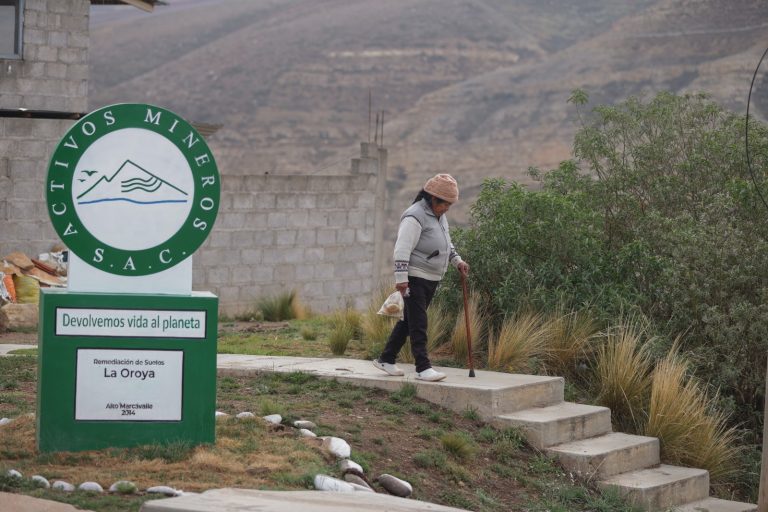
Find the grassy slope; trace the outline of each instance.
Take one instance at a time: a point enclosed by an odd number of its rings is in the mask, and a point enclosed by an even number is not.
[[[369,478],[388,472],[413,482],[415,498],[474,510],[498,511],[515,509],[565,511],[594,510],[621,511],[630,509],[618,499],[578,485],[556,463],[527,447],[515,430],[501,431],[481,424],[472,410],[459,415],[414,398],[414,388],[407,386],[393,394],[318,379],[302,374],[219,378],[217,409],[233,414],[247,409],[258,415],[281,413],[286,423],[298,418],[315,421],[318,435],[335,435],[345,439],[352,445],[352,458],[363,465]],[[34,419],[24,414],[34,411],[36,370],[35,356],[18,356],[0,359],[0,416],[20,418],[4,427],[0,442],[0,474],[13,467],[26,475],[41,474],[50,480],[61,479],[77,484],[91,479],[106,487],[118,479],[132,479],[141,489],[154,485],[168,485],[191,492],[226,486],[265,489],[311,489],[312,478],[318,471],[337,476],[336,464],[311,442],[298,438],[292,428],[270,428],[260,420],[243,421],[230,418],[218,421],[216,446],[192,447],[182,445],[154,446],[73,453],[37,454],[34,445]],[[67,502],[99,512],[137,510],[148,497],[93,496],[82,493],[68,494],[39,490],[0,477],[0,488]],[[294,352],[297,342],[284,338],[287,353]],[[321,356],[322,339],[311,344]]]

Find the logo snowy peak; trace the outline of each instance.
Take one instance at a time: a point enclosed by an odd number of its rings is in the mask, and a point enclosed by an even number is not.
[[[145,104],[118,104],[101,108],[80,119],[64,136],[51,157],[46,184],[48,210],[55,230],[73,254],[96,269],[116,275],[139,276],[162,272],[189,258],[212,230],[218,209],[220,196],[219,172],[210,149],[195,128],[171,111]]]
[[[154,174],[130,160],[125,160],[116,172],[110,177],[102,175],[96,180],[94,184],[77,196],[77,205],[85,205],[108,202],[124,202],[139,205],[145,205],[171,203],[185,203],[189,200],[189,196],[185,191]],[[99,171],[87,170],[81,171],[87,178],[80,178],[83,182],[90,181],[100,175]]]

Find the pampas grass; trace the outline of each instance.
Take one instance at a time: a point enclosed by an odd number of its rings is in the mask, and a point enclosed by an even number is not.
[[[714,408],[716,397],[710,398],[698,381],[688,377],[688,362],[679,354],[676,343],[669,354],[658,363],[653,373],[647,421],[643,429],[643,435],[659,438],[663,459],[671,463],[709,470],[711,480],[715,485],[724,484],[736,471],[740,452],[738,431],[727,426],[728,417]]]
[[[535,358],[546,357],[547,347],[547,334],[542,315],[534,312],[522,311],[506,318],[496,336],[491,336],[488,345],[488,365],[491,369],[511,372],[518,371],[530,371]]]
[[[262,316],[265,321],[280,321],[289,320],[295,318],[294,306],[293,305],[296,300],[296,291],[291,291],[270,297],[262,298],[257,302],[257,309],[261,312]]]
[[[636,433],[642,420],[642,413],[646,404],[651,381],[649,374],[652,360],[646,344],[648,340],[643,340],[647,331],[646,324],[639,319],[632,317],[623,321],[617,326],[610,328],[596,351],[594,366],[597,396],[596,402],[611,409],[614,421],[622,427]]]
[[[599,329],[597,323],[588,311],[566,311],[561,307],[547,317],[545,326],[547,339],[546,365],[550,372],[557,375],[572,376],[576,374],[577,365],[588,358],[591,354],[594,338]]]

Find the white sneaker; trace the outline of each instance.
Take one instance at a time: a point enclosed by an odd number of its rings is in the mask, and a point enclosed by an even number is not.
[[[399,368],[394,364],[382,362],[377,358],[372,361],[373,365],[377,368],[383,371],[392,376],[404,376],[404,371]]]
[[[429,368],[421,372],[417,372],[416,380],[421,380],[433,382],[442,380],[446,378],[446,374],[436,371],[432,368]]]

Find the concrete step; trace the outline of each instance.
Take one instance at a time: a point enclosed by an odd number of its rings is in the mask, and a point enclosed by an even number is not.
[[[498,416],[493,420],[494,425],[502,427],[512,426],[520,428],[525,432],[526,438],[531,445],[539,449],[543,449],[555,445],[597,436],[611,432],[611,423],[610,408],[600,407],[567,402],[562,402],[551,406],[527,409]]]
[[[562,444],[548,448],[547,451],[556,456],[564,467],[584,478],[589,479],[593,477],[604,478],[621,473],[654,466],[659,464],[659,442],[657,438],[617,433],[611,433],[601,436]]]
[[[673,509],[674,512],[757,512],[757,506],[753,504],[719,499],[715,498],[708,498],[706,499],[682,505]]]
[[[469,377],[466,369],[435,367],[448,376],[445,380],[438,382],[427,382],[416,380],[414,366],[409,364],[397,364],[407,374],[403,377],[392,377],[375,368],[370,361],[340,358],[327,359],[236,355],[218,354],[217,366],[219,375],[245,375],[266,372],[303,372],[323,378],[331,378],[361,386],[397,391],[406,383],[415,384],[418,397],[452,410],[461,412],[472,407],[483,420],[489,421],[499,415],[529,408],[552,405],[563,401],[564,379],[560,377],[538,376],[502,373],[477,370],[474,378]]]
[[[665,465],[661,465],[657,467],[619,474],[597,482],[601,488],[613,487],[618,489],[619,493],[637,506],[649,511],[657,511],[707,498],[709,491],[709,475],[706,470]]]

